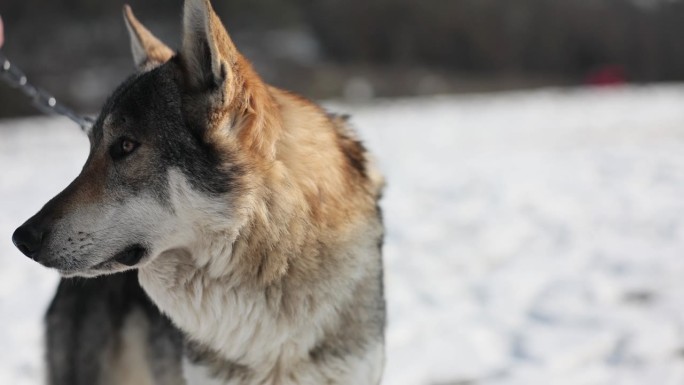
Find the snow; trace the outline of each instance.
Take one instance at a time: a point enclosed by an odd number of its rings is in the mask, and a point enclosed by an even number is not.
[[[490,95],[391,100],[360,106],[329,103],[330,109],[353,114],[353,121],[376,156],[389,182],[383,204],[387,228],[385,252],[389,323],[387,334],[388,359],[384,385],[472,384],[501,385],[560,384],[684,384],[684,234],[684,85],[602,90],[546,90]],[[49,118],[0,122],[0,210],[0,252],[0,384],[37,384],[42,382],[42,315],[53,293],[58,277],[20,255],[10,243],[11,231],[77,175],[87,154],[87,141],[73,124],[61,119]]]

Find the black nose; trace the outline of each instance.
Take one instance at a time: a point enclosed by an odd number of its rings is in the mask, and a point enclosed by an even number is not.
[[[13,234],[12,239],[15,246],[24,254],[28,257],[35,260],[41,248],[43,237],[43,231],[37,227],[25,224],[18,228]]]

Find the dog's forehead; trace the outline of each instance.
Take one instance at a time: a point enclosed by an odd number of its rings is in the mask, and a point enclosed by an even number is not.
[[[99,143],[103,139],[105,132],[110,130],[114,124],[117,114],[117,110],[121,103],[135,83],[140,77],[139,73],[131,76],[118,86],[113,93],[109,96],[101,110],[98,118],[92,130],[92,135],[95,143]]]
[[[151,71],[135,74],[124,81],[110,96],[102,109],[99,117],[93,129],[93,136],[96,142],[113,135],[126,122],[134,122],[142,123],[146,120],[154,119],[154,116],[171,107],[180,99],[177,89],[172,79],[164,69],[160,67]]]

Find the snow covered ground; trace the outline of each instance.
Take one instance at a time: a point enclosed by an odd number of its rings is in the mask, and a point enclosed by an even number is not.
[[[390,183],[383,203],[387,225],[386,260],[389,317],[386,385],[684,384],[684,86],[663,86],[605,91],[553,90],[493,95],[388,101],[361,107],[335,105],[336,110],[353,114],[353,121],[379,159]],[[23,257],[10,244],[11,231],[76,176],[86,156],[87,143],[75,126],[59,118],[0,122],[0,384],[28,385],[41,383],[41,319],[58,277]]]

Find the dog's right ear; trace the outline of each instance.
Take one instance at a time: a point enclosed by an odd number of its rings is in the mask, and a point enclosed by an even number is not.
[[[173,57],[174,53],[171,49],[157,38],[146,28],[140,23],[133,13],[130,6],[126,4],[124,7],[124,19],[129,33],[132,52],[135,64],[140,71],[148,70],[163,64]]]

